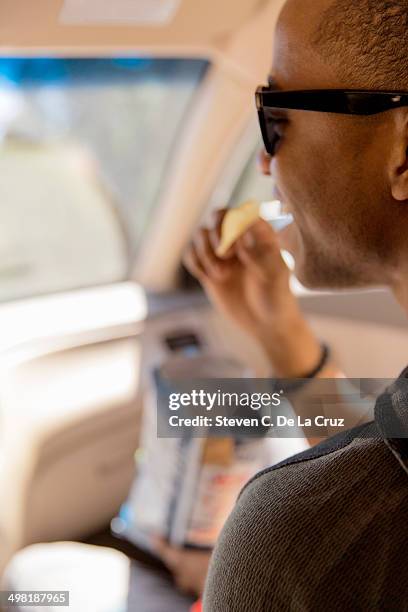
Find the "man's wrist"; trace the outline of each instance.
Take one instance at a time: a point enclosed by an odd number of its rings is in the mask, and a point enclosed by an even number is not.
[[[258,339],[270,361],[273,369],[276,376],[283,378],[289,378],[304,377],[310,372],[314,370],[321,359],[322,351],[321,344],[303,317],[301,315],[295,318],[284,317],[279,321],[274,321],[273,329],[265,329],[258,333]]]

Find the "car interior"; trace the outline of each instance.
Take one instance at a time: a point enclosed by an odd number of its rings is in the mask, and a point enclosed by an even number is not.
[[[209,355],[234,359],[258,378],[272,376],[267,358],[256,343],[212,307],[200,286],[182,264],[183,253],[198,225],[209,221],[217,207],[233,207],[253,196],[265,203],[272,199],[271,179],[257,172],[257,154],[261,144],[254,103],[254,89],[268,78],[273,28],[282,0],[194,0],[154,0],[136,2],[100,0],[2,0],[0,7],[0,387],[0,571],[3,590],[63,589],[70,583],[72,608],[79,611],[112,611],[165,612],[189,610],[195,599],[178,591],[161,560],[122,534],[123,508],[137,473],[142,424],[156,368],[178,355]],[[405,320],[387,290],[320,292],[307,291],[293,278],[293,290],[318,336],[334,347],[336,358],[348,377],[390,378],[403,368],[407,335]],[[269,460],[274,463],[308,447],[306,439],[273,440]],[[377,348],[387,343],[394,349],[386,355]],[[146,498],[144,512],[154,512]]]

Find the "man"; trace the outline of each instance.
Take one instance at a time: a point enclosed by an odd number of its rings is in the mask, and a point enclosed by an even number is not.
[[[387,285],[408,312],[408,102],[399,92],[408,92],[408,0],[288,0],[279,18],[275,34],[274,57],[269,87],[258,94],[261,126],[268,155],[263,155],[263,164],[276,180],[277,194],[294,217],[294,223],[280,235],[281,245],[295,256],[297,278],[307,286],[336,288]],[[378,399],[375,421],[329,440],[303,454],[259,474],[244,489],[222,533],[212,557],[203,601],[206,612],[253,612],[271,610],[408,610],[408,395],[397,386]],[[302,317],[288,287],[288,274],[280,257],[277,239],[268,225],[260,220],[245,234],[223,261],[215,256],[221,213],[213,230],[200,230],[186,258],[189,269],[197,276],[215,303],[262,343],[279,377],[302,377],[313,371],[321,360],[321,346]],[[336,90],[371,90],[372,95],[332,93]],[[298,90],[297,94],[275,96],[274,91]],[[171,551],[164,550],[170,561],[177,565]],[[394,92],[389,97],[374,94],[386,91]],[[319,89],[316,95],[298,92]],[[393,437],[387,426],[393,425]]]

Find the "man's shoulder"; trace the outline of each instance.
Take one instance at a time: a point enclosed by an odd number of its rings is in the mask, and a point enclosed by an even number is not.
[[[254,547],[265,556],[265,562],[277,571],[279,566],[288,567],[300,562],[306,567],[309,562],[317,566],[313,572],[315,576],[323,576],[327,570],[326,561],[332,567],[341,566],[341,559],[357,547],[356,555],[370,547],[370,553],[374,554],[376,547],[383,552],[383,560],[387,558],[387,547],[393,543],[398,544],[402,532],[406,533],[404,509],[408,501],[408,490],[405,473],[372,424],[368,424],[342,439],[337,437],[264,472],[250,482],[243,491],[230,518],[238,532],[244,528]],[[287,550],[292,551],[291,558],[287,558]]]
[[[253,513],[270,514],[284,522],[295,533],[314,521],[331,529],[332,517],[342,515],[338,522],[354,517],[365,512],[364,508],[370,503],[377,505],[379,499],[385,500],[395,489],[406,490],[406,475],[378,432],[374,423],[370,423],[330,439],[307,451],[294,456],[257,474],[242,491],[237,503],[237,509],[243,509],[244,513],[250,506]]]
[[[257,473],[246,485],[241,493],[241,496],[246,490],[269,480],[281,479],[283,469],[286,478],[291,472],[297,478],[306,471],[314,472],[316,468],[324,473],[333,469],[333,464],[338,468],[344,469],[345,465],[352,471],[358,468],[355,458],[361,454],[371,462],[378,460],[385,449],[383,441],[374,422],[370,422],[334,436],[307,450],[290,457]]]
[[[371,423],[342,437],[334,438],[259,474],[244,489],[222,532],[213,556],[206,598],[207,610],[236,610],[231,601],[245,601],[247,610],[281,609],[350,609],[357,601],[359,609],[368,609],[369,598],[368,585],[382,596],[382,576],[389,575],[390,593],[402,588],[392,580],[397,570],[408,580],[408,563],[398,561],[408,543],[405,514],[408,495],[405,473]],[[334,587],[341,606],[333,607],[332,594]],[[354,601],[349,601],[352,592]]]

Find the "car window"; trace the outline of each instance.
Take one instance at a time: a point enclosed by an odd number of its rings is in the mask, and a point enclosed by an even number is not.
[[[128,277],[131,263],[158,197],[168,160],[197,87],[207,68],[206,61],[185,59],[113,58],[84,59],[62,58],[0,58],[0,301],[4,301],[123,280]]]
[[[232,207],[239,205],[249,199],[255,199],[261,202],[266,202],[272,199],[273,184],[270,176],[264,176],[260,170],[257,161],[257,157],[261,146],[260,144],[250,156],[232,192],[229,202],[229,206]]]

